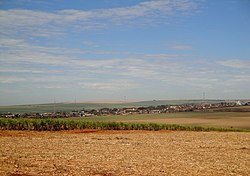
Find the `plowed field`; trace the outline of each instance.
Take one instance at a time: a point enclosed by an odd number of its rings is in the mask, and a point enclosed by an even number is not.
[[[30,131],[0,131],[0,175],[10,175],[14,176],[21,175],[25,176],[38,175],[94,175],[98,176],[149,175],[155,176],[162,175],[250,175],[250,133],[240,132],[197,132],[175,131],[109,131],[83,130],[80,131],[42,132]]]

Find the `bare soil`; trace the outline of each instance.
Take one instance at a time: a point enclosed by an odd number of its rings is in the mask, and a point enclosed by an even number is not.
[[[98,176],[147,175],[151,176],[174,175],[250,175],[250,133],[240,132],[197,132],[175,131],[109,131],[87,130],[76,130],[74,131],[48,132],[24,131],[0,131],[0,175],[16,176],[55,175],[93,175]]]

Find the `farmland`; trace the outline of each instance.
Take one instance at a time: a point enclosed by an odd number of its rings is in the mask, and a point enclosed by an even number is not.
[[[156,114],[142,115],[120,116],[113,116],[102,118],[97,118],[96,120],[112,121],[127,122],[137,122],[152,123],[171,124],[192,125],[208,126],[213,127],[225,127],[229,128],[233,127],[235,128],[250,129],[250,112],[184,112],[182,113],[178,113]]]
[[[44,119],[41,123],[41,119],[10,119],[0,118],[0,120],[2,127],[6,126],[4,121],[10,121],[5,123],[11,124],[17,124],[17,127],[20,123],[22,127],[18,127],[15,129],[30,129],[29,124],[49,123],[53,124],[51,125],[57,124],[57,126],[64,126],[70,124],[76,128],[76,129],[83,128],[97,128],[95,124],[94,127],[88,126],[85,123],[100,123],[98,127],[102,129],[102,125],[107,126],[108,123],[114,123],[112,122],[121,123],[130,123],[135,124],[139,123],[140,125],[154,123],[157,125],[173,125],[175,124],[185,126],[184,129],[188,126],[210,127],[225,128],[236,128],[250,130],[250,112],[181,112],[179,113],[175,113],[153,114],[144,114],[122,115],[109,115],[105,116],[83,117],[76,117],[60,119]],[[168,129],[168,127],[159,127],[163,129]],[[80,127],[85,125],[86,127]],[[74,127],[70,127],[70,129],[74,128]],[[149,127],[145,127],[146,130]],[[124,128],[127,129],[127,127]]]
[[[249,161],[250,155],[250,134],[245,132],[198,132],[176,131],[117,131],[81,130],[54,132],[18,131],[11,131],[5,130],[0,132],[0,163],[1,167],[0,171],[0,175],[23,175],[27,176],[36,175],[82,175],[99,176],[144,175],[209,175],[250,175]]]
[[[97,117],[81,118],[79,119],[83,120],[87,121],[118,122],[129,122],[150,123],[170,124],[191,125],[207,126],[214,127],[224,127],[229,128],[233,127],[236,128],[249,129],[250,131],[250,112],[182,112],[180,113],[176,113],[154,114],[133,115],[119,116],[111,116]],[[77,121],[79,118],[70,118]]]
[[[241,175],[250,175],[249,163],[250,149],[250,112],[179,112],[177,113],[147,114],[117,115],[44,119],[0,118],[0,161],[0,175],[8,175],[15,176],[22,175],[26,176],[41,175],[78,175],[101,176],[145,175],[149,176],[160,175]],[[239,107],[242,108],[249,108],[249,106]]]

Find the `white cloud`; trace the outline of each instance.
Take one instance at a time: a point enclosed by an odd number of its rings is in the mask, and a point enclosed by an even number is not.
[[[125,75],[141,75],[145,77],[150,74],[154,74],[152,70],[156,70],[161,65],[162,61],[161,59],[174,59],[178,58],[183,57],[183,55],[165,54],[143,54],[126,52],[102,51],[86,51],[78,49],[72,49],[53,47],[38,46],[24,41],[19,39],[10,39],[2,38],[0,41],[0,49],[3,48],[3,52],[0,53],[0,60],[2,64],[0,68],[2,67],[2,72],[9,72],[13,69],[13,72],[24,72],[33,70],[33,73],[43,72],[48,68],[45,66],[67,66],[67,68],[81,69],[85,69],[91,72],[97,69],[101,71],[108,71],[112,69],[122,71],[128,73]],[[107,55],[111,58],[107,59],[90,59],[85,56],[90,54],[99,55]],[[119,58],[115,58],[112,56],[118,54],[122,56],[127,55],[129,57]],[[29,65],[28,69],[21,67],[17,68],[19,64],[24,64]],[[148,61],[153,59],[156,63],[148,63],[147,59]],[[34,66],[40,66],[39,70],[34,70]],[[5,64],[9,67],[6,71]]]
[[[191,50],[192,48],[192,46],[190,45],[179,44],[175,44],[171,46],[172,49],[179,50]]]
[[[110,9],[101,9],[89,11],[73,10],[63,10],[58,12],[58,14],[60,14],[64,16],[66,21],[81,21],[93,19],[102,19],[115,21],[119,19],[119,21],[129,20],[134,19],[141,17],[151,17],[166,16],[171,15],[178,12],[185,11],[191,11],[197,8],[197,2],[196,2],[192,0],[155,0],[153,1],[148,1],[139,3],[139,4],[127,7],[114,8]]]
[[[235,68],[240,69],[250,69],[250,61],[236,59],[234,60],[230,60],[218,61],[219,64],[224,66],[227,67]]]
[[[107,9],[87,10],[89,11],[69,9],[50,12],[21,9],[0,10],[0,24],[1,30],[0,34],[4,36],[14,35],[18,36],[22,35],[43,36],[45,37],[52,36],[62,35],[67,28],[74,28],[78,30],[91,29],[91,30],[96,29],[102,28],[110,24],[118,25],[122,25],[130,23],[136,20],[134,24],[141,25],[138,23],[146,23],[149,25],[153,23],[160,19],[175,15],[187,13],[193,13],[198,7],[199,1],[193,0],[157,0],[153,1],[147,1],[131,6],[127,7],[113,8]]]
[[[1,68],[0,66],[0,72],[5,73],[39,73],[37,74],[43,73],[47,73],[52,71],[46,70],[37,70],[33,69],[17,68]]]
[[[250,75],[235,75],[232,77],[232,81],[237,82],[250,82]]]
[[[0,79],[0,83],[6,84],[7,83],[8,84],[10,83],[23,82],[28,80],[26,78],[22,78],[15,76],[1,76]]]
[[[99,90],[113,90],[111,91],[118,90],[124,90],[136,88],[140,85],[136,84],[138,83],[134,83],[130,81],[124,80],[106,80],[105,82],[101,80],[95,80],[95,82],[80,82],[79,85],[83,88]]]
[[[195,70],[191,67],[198,61],[192,61],[186,60],[184,55],[170,54],[130,54],[126,52],[118,53],[122,55],[129,55],[128,57],[118,58],[113,58],[113,52],[109,52],[101,51],[101,53],[105,53],[110,56],[110,58],[102,59],[92,59],[84,58],[85,54],[90,54],[78,49],[68,50],[64,48],[43,47],[30,44],[21,40],[9,40],[8,42],[4,40],[0,40],[0,45],[4,46],[7,50],[0,54],[0,59],[3,64],[0,67],[3,67],[2,72],[15,73],[27,73],[29,78],[28,82],[32,82],[37,83],[41,82],[50,84],[48,87],[63,87],[61,84],[58,86],[58,83],[62,83],[66,80],[71,83],[74,81],[78,82],[82,79],[94,79],[104,75],[110,79],[115,77],[119,80],[124,78],[133,80],[138,79],[142,81],[156,80],[162,82],[167,82],[170,84],[180,85],[185,83],[192,84],[188,78],[196,77],[196,83],[208,76],[213,77],[207,70]],[[116,85],[123,85],[119,83],[107,82],[103,83],[99,78],[97,82],[89,82],[80,86],[89,88],[110,89]],[[56,69],[47,69],[51,66],[56,66]],[[190,72],[189,66],[194,71]],[[7,64],[9,69],[4,68]],[[23,64],[27,65],[23,69]],[[194,80],[192,80],[193,86],[194,84]],[[96,51],[95,54],[100,52]],[[115,86],[119,89],[119,86]]]
[[[45,84],[37,85],[36,88],[41,89],[63,89],[67,87],[67,85],[66,87],[64,83],[64,85],[56,83],[47,83]]]
[[[185,58],[191,56],[161,53],[149,54],[122,52],[96,51],[85,51],[74,48],[69,50],[65,48],[38,46],[34,45],[19,39],[13,39],[9,40],[2,38],[0,42],[3,51],[0,54],[0,72],[6,75],[17,75],[10,77],[1,77],[1,84],[14,83],[32,83],[36,84],[38,88],[68,88],[76,86],[84,87],[86,89],[111,90],[117,89],[119,90],[132,88],[138,86],[139,83],[144,85],[151,84],[151,82],[158,82],[158,84],[180,86],[184,85],[199,89],[211,89],[221,84],[222,80],[226,84],[232,81],[233,85],[237,83],[231,79],[239,82],[246,82],[250,79],[237,71],[234,76],[226,69],[221,69],[221,66],[215,67],[216,63],[231,68],[249,68],[249,62],[241,60],[232,60],[220,61],[203,60],[199,58],[189,60]],[[88,59],[89,53],[106,55],[105,59]],[[113,54],[121,54],[120,58],[113,57]],[[17,73],[25,76],[25,78],[20,78]],[[100,78],[105,76],[105,82]],[[130,80],[124,82],[118,80]],[[44,85],[39,85],[41,83]]]

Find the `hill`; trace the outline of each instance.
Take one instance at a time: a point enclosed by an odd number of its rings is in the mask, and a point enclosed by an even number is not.
[[[4,114],[9,112],[14,113],[21,113],[19,114],[28,113],[41,113],[58,111],[69,112],[74,110],[89,109],[113,108],[134,107],[146,107],[150,106],[169,105],[177,105],[184,104],[211,103],[216,103],[225,101],[223,100],[205,100],[207,101],[199,100],[153,100],[151,101],[129,102],[125,103],[119,102],[88,102],[66,103],[58,103],[38,104],[24,105],[4,106],[0,106],[0,114]]]

